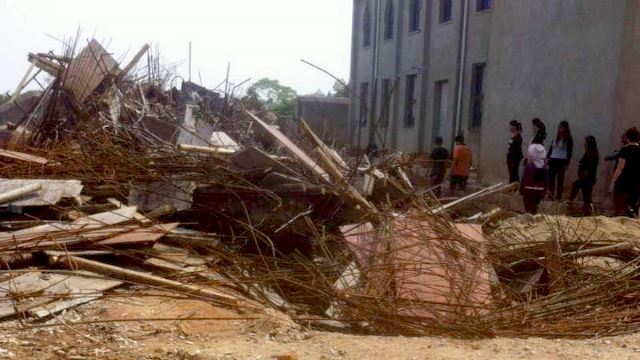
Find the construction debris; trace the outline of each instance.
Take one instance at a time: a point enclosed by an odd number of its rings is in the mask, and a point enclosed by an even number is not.
[[[255,109],[247,109],[230,94],[221,94],[186,81],[177,89],[151,53],[143,67],[137,65],[150,48],[146,45],[124,66],[120,66],[101,44],[92,39],[78,54],[72,47],[63,55],[31,54],[32,66],[53,76],[19,122],[6,127],[7,148],[1,150],[0,211],[4,211],[0,236],[1,279],[0,318],[18,317],[27,322],[39,321],[71,307],[100,298],[114,287],[145,286],[235,309],[278,309],[307,324],[356,332],[417,335],[436,334],[463,337],[539,335],[577,337],[630,333],[639,329],[640,249],[625,229],[620,237],[583,226],[557,226],[543,235],[526,234],[529,227],[565,219],[537,218],[500,221],[501,209],[464,217],[451,213],[462,205],[512,188],[498,183],[445,203],[420,186],[412,174],[411,158],[402,155],[350,156],[328,146],[301,120],[301,140],[279,130],[276,119]],[[18,88],[25,88],[30,71]]]

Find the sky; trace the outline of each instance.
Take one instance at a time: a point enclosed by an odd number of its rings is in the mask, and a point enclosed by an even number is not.
[[[29,67],[26,55],[31,52],[63,51],[62,39],[74,38],[80,28],[80,44],[86,44],[90,38],[97,38],[118,59],[126,63],[146,42],[156,46],[167,63],[177,64],[177,73],[186,79],[188,75],[188,42],[192,42],[192,80],[212,89],[226,78],[227,64],[231,63],[230,81],[237,84],[249,78],[254,81],[265,77],[275,79],[297,90],[299,94],[311,94],[318,90],[329,91],[334,83],[333,78],[299,61],[305,59],[344,79],[349,78],[352,0],[175,0],[171,1],[159,0],[0,0],[0,92],[13,91]]]

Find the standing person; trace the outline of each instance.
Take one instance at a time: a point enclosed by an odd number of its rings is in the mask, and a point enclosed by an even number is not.
[[[520,191],[523,196],[523,200],[526,212],[533,215],[537,214],[539,205],[545,196],[547,191],[548,178],[547,163],[547,153],[545,148],[542,144],[533,143],[528,148],[528,160],[525,166]]]
[[[593,188],[596,183],[596,175],[600,157],[595,137],[591,136],[585,137],[584,150],[585,152],[580,162],[578,173],[578,179],[573,184],[570,198],[570,202],[573,202],[580,190],[582,193],[584,203],[582,211],[585,216],[589,216],[593,214],[593,202],[592,200]]]
[[[550,182],[549,187],[549,195],[557,201],[561,201],[564,189],[565,172],[569,165],[573,154],[573,141],[568,121],[561,121],[558,127],[557,134],[548,151],[549,165],[549,178]]]
[[[610,190],[614,196],[614,203],[616,216],[627,216],[636,217],[634,211],[640,190],[640,131],[634,127],[625,132],[623,142],[627,142],[627,145],[622,148],[620,152],[617,165],[613,175]]]
[[[539,144],[544,145],[547,136],[546,127],[544,123],[538,118],[534,118],[532,121],[532,125],[534,133],[534,135],[530,143],[533,144]]]
[[[465,144],[465,140],[462,135],[458,135],[455,139],[455,145],[452,159],[453,161],[450,180],[450,190],[451,196],[454,196],[457,188],[459,188],[462,192],[466,192],[466,188],[470,172],[470,168],[472,164],[472,153],[469,147]]]
[[[510,128],[511,137],[509,141],[509,146],[507,156],[507,163],[509,174],[509,183],[520,182],[519,170],[520,164],[524,156],[522,151],[523,139],[521,134],[522,132],[522,124],[516,120],[512,120],[509,124]]]
[[[446,164],[450,157],[449,151],[443,147],[443,138],[439,136],[435,138],[435,146],[431,153],[432,164],[431,171],[431,186],[433,189],[433,193],[438,197],[440,197],[442,190],[442,184],[445,176],[446,168]]]

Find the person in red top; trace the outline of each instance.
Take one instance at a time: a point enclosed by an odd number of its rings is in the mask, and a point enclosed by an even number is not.
[[[462,192],[466,192],[466,188],[472,163],[472,153],[469,147],[465,144],[465,140],[462,135],[458,135],[455,139],[455,145],[452,158],[453,164],[451,171],[450,184],[450,190],[451,196],[454,196],[457,189],[459,188]]]

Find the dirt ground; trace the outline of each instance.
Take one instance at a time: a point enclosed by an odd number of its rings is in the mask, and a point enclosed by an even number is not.
[[[27,359],[181,359],[185,360],[232,359],[477,359],[609,359],[619,360],[640,358],[640,334],[622,337],[581,340],[534,339],[511,339],[501,338],[472,341],[433,337],[412,338],[400,337],[358,336],[336,333],[312,331],[294,323],[288,317],[275,312],[259,315],[257,319],[238,319],[257,316],[217,308],[201,301],[152,296],[157,295],[123,288],[108,297],[76,308],[46,322],[21,326],[18,320],[0,323],[0,358]],[[177,318],[213,318],[236,318],[237,320],[186,320],[127,322],[126,319]],[[118,320],[122,322],[112,322],[70,325],[75,322]]]

